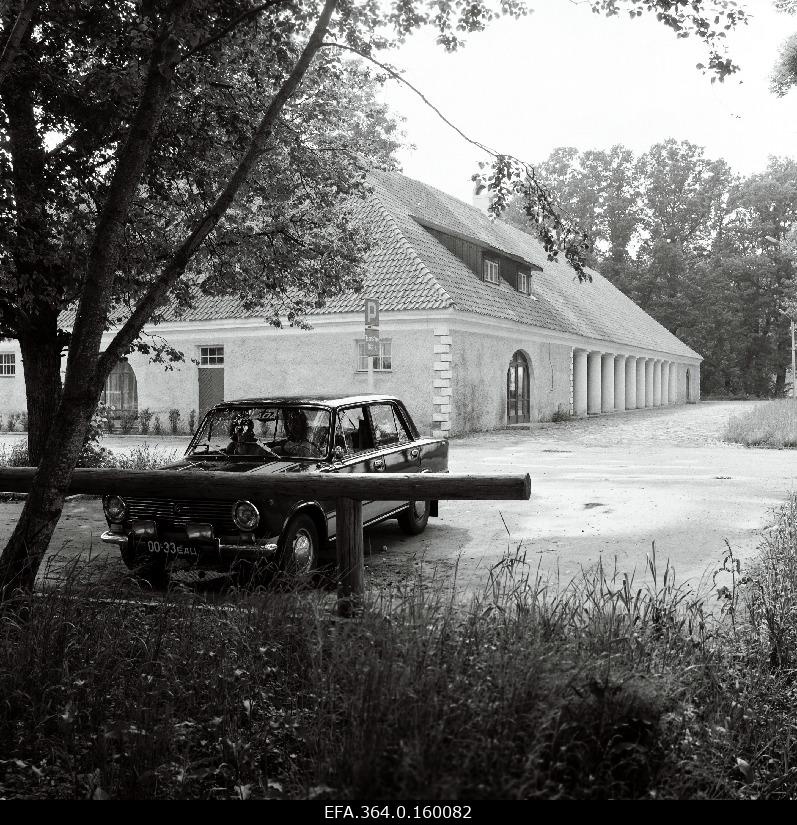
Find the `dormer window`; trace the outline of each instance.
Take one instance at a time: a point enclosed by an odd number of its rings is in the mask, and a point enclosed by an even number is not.
[[[518,270],[517,284],[517,288],[519,292],[527,295],[530,294],[531,288],[531,276],[530,271],[521,269]]]
[[[498,284],[500,279],[499,261],[494,258],[489,258],[485,256],[483,259],[483,277],[486,282],[494,284]]]

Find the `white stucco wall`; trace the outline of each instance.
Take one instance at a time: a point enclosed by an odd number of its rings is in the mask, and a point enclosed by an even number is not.
[[[363,337],[362,322],[353,321],[336,324],[317,323],[312,330],[278,329],[262,323],[244,327],[228,324],[208,325],[196,324],[188,328],[173,327],[154,330],[186,355],[186,361],[168,372],[160,365],[148,363],[146,356],[130,354],[129,361],[137,376],[139,409],[148,408],[158,415],[165,430],[170,408],[179,408],[184,423],[190,410],[199,407],[197,365],[190,360],[198,358],[200,346],[224,346],[224,400],[256,396],[306,394],[348,395],[369,392],[367,373],[357,371],[357,340]],[[405,402],[419,429],[426,433],[431,431],[432,404],[433,327],[422,319],[412,324],[382,322],[380,336],[392,342],[392,371],[374,372],[372,392],[396,395]]]
[[[603,348],[600,342],[570,340],[556,334],[508,322],[498,322],[463,313],[402,313],[382,313],[381,336],[392,340],[392,371],[374,373],[373,392],[394,394],[405,401],[419,429],[425,434],[444,427],[439,420],[433,424],[432,415],[451,415],[444,430],[451,435],[506,427],[506,373],[512,356],[518,349],[526,355],[532,372],[530,413],[532,421],[548,418],[560,408],[571,412],[574,346],[591,351]],[[226,400],[259,395],[318,394],[343,395],[369,392],[367,373],[357,372],[357,340],[363,337],[363,322],[360,313],[314,319],[314,330],[277,329],[257,320],[231,320],[166,325],[150,330],[184,352],[186,360],[169,370],[134,352],[128,359],[137,376],[139,410],[147,408],[160,418],[163,431],[169,431],[168,411],[175,407],[181,411],[181,428],[187,427],[189,412],[199,408],[197,363],[200,346],[224,346],[224,396]],[[0,342],[0,352],[14,352],[18,358],[15,377],[0,377],[0,414],[4,430],[8,414],[26,410],[22,365],[16,341]],[[699,401],[700,364],[673,361],[677,366],[677,403],[687,403],[687,369],[693,373],[693,401]],[[450,405],[434,405],[445,400],[434,366],[441,357],[441,344],[450,352]],[[654,353],[634,353],[652,358]]]
[[[532,421],[548,418],[559,408],[569,413],[571,402],[572,349],[569,345],[536,340],[524,329],[498,334],[452,328],[452,407],[451,434],[458,434],[473,431],[490,430],[506,426],[506,382],[507,370],[514,353],[518,350],[522,351],[528,360],[531,374],[530,393],[530,416]]]

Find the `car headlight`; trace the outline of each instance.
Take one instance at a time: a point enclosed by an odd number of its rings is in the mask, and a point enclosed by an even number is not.
[[[258,525],[260,521],[260,514],[255,505],[248,501],[244,500],[240,500],[233,506],[233,519],[237,527],[242,530],[249,531],[253,531]]]
[[[109,522],[122,522],[127,513],[127,504],[120,496],[113,495],[106,497],[103,501],[103,505],[105,514]]]

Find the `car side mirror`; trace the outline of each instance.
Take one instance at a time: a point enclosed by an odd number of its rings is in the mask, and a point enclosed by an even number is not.
[[[345,455],[344,448],[339,445],[336,445],[333,452],[334,459],[339,461],[343,459]]]

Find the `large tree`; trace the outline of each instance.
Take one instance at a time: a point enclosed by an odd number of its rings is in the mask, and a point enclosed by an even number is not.
[[[304,301],[322,302],[326,293],[350,284],[333,275],[341,258],[355,270],[359,244],[338,242],[349,225],[326,222],[340,196],[356,193],[360,179],[349,175],[353,165],[331,164],[323,153],[352,138],[350,130],[329,134],[322,126],[336,104],[334,91],[353,82],[339,55],[344,50],[368,58],[423,26],[434,26],[443,48],[458,48],[464,33],[483,29],[496,14],[524,14],[521,0],[498,0],[494,6],[470,0],[397,0],[390,5],[373,0],[137,0],[10,0],[3,7],[0,67],[1,259],[0,308],[4,334],[20,339],[30,408],[31,451],[41,462],[17,527],[0,560],[0,587],[30,587],[59,515],[89,422],[110,369],[138,342],[144,327],[170,300],[184,306],[200,290],[243,289],[250,301],[300,312]],[[653,13],[680,36],[692,33],[709,44],[709,69],[721,78],[736,68],[714,45],[744,15],[726,0],[594,0],[596,12]],[[496,211],[510,194],[520,194],[552,257],[562,248],[578,269],[584,254],[579,234],[559,216],[548,192],[529,168],[499,155],[489,176]],[[286,259],[300,261],[307,278],[284,282]],[[59,328],[59,317],[68,305],[76,306],[71,329]],[[68,347],[65,382],[59,382],[63,346]],[[249,265],[231,267],[230,247]],[[321,286],[302,298],[313,273]],[[112,328],[112,342],[102,351],[102,335]]]
[[[783,393],[790,344],[788,320],[781,311],[789,296],[795,294],[794,229],[797,224],[797,163],[789,159],[771,158],[764,172],[742,179],[733,175],[724,161],[708,159],[702,148],[685,141],[668,140],[655,145],[638,159],[621,146],[607,152],[558,149],[536,169],[549,171],[563,197],[563,205],[593,231],[595,267],[661,323],[704,356],[701,380],[706,393],[766,395]]]

